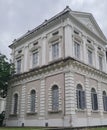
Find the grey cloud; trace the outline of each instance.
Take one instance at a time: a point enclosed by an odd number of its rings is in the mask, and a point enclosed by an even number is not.
[[[84,0],[38,0],[40,1],[34,0],[17,0],[19,1],[11,0],[0,0],[0,42],[1,46],[0,47],[0,51],[1,51],[9,56],[10,51],[9,50],[7,46],[16,38],[20,37],[23,34],[27,32],[27,30],[30,30],[34,28],[40,24],[46,19],[48,19],[50,18],[59,12],[63,10],[66,6],[67,5],[69,5],[72,10],[82,11],[85,12],[89,12],[93,14],[96,20],[101,28],[107,37],[107,15],[106,17],[107,9],[107,1],[105,0],[100,1],[96,0],[92,0],[88,1]]]

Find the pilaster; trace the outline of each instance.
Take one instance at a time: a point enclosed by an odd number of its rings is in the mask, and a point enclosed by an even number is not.
[[[98,70],[99,68],[99,64],[98,60],[100,59],[98,59],[97,46],[95,46],[95,66]]]
[[[73,47],[72,43],[73,45],[72,40],[72,27],[70,26],[70,22],[68,18],[67,21],[67,22],[65,26],[65,42],[64,40],[65,46],[65,57],[71,56],[72,58],[73,51]]]
[[[98,82],[98,108],[100,112],[101,115],[103,115],[103,104],[102,93],[101,86],[101,82]]]
[[[44,119],[45,117],[45,85],[46,87],[45,83],[45,79],[41,79],[41,83],[40,92],[40,118]]]
[[[46,63],[46,37],[45,35],[42,39],[42,65],[45,65]]]
[[[106,55],[106,51],[104,49],[104,62],[103,69],[104,67],[103,71],[107,73],[107,64]]]
[[[83,58],[85,63],[88,63],[87,55],[87,51],[86,40],[86,36],[83,35]]]
[[[24,84],[22,87],[21,100],[20,104],[21,102],[20,109],[20,117],[23,121],[24,120],[25,108],[25,102],[26,98],[25,100],[26,96],[26,86]]]
[[[28,71],[28,46],[25,46],[24,53],[24,57],[25,55],[24,60],[24,72]]]
[[[11,113],[11,106],[12,104],[11,99],[12,95],[11,94],[11,90],[12,90],[10,86],[8,89],[8,91],[6,99],[6,111],[5,109],[6,113],[5,118],[8,119],[8,118]]]
[[[74,81],[74,73],[72,72],[66,72],[65,75],[65,115],[75,114],[75,96]]]
[[[91,114],[92,107],[91,104],[91,88],[89,86],[89,81],[88,77],[85,77],[85,81],[86,95],[86,103],[87,111],[87,115],[90,116]]]

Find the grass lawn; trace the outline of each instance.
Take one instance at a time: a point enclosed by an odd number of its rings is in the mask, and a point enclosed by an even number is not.
[[[92,129],[88,129],[91,130],[107,130],[107,128],[94,128]]]
[[[40,128],[0,128],[0,130],[44,130],[46,129]]]
[[[49,129],[43,128],[0,128],[0,130],[47,130]],[[107,128],[92,128],[90,129],[86,129],[89,130],[107,130]],[[65,128],[65,130],[66,130],[66,129]]]

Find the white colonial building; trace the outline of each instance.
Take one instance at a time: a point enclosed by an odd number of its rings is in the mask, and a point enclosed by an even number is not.
[[[98,126],[102,126],[107,125],[107,75],[106,50],[107,40],[92,15],[93,14],[73,11],[67,7],[64,10],[55,16],[48,20],[46,20],[39,26],[28,32],[24,35],[18,39],[14,40],[10,47],[12,51],[11,55],[16,67],[16,74],[11,78],[10,85],[8,91],[6,113],[6,126],[38,126],[61,127],[77,127]]]
[[[5,111],[6,103],[6,98],[4,98],[0,97],[0,114]]]

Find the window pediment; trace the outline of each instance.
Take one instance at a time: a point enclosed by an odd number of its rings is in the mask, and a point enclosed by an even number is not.
[[[36,46],[31,47],[30,51],[32,52],[36,50],[40,49],[40,46],[38,45]]]
[[[62,36],[60,35],[56,35],[58,36],[54,36],[50,38],[48,42],[51,43],[56,42],[54,41],[59,41],[60,42],[62,38]]]
[[[20,53],[16,55],[15,58],[16,59],[18,59],[22,57],[23,55],[24,54],[20,54]]]
[[[81,37],[79,36],[74,34],[73,36],[73,40],[79,42],[79,43],[83,43],[83,41]]]
[[[100,56],[104,56],[104,52],[101,50],[97,50],[97,51]]]
[[[88,49],[93,50],[95,49],[93,44],[91,42],[90,44],[88,43],[86,44]]]

